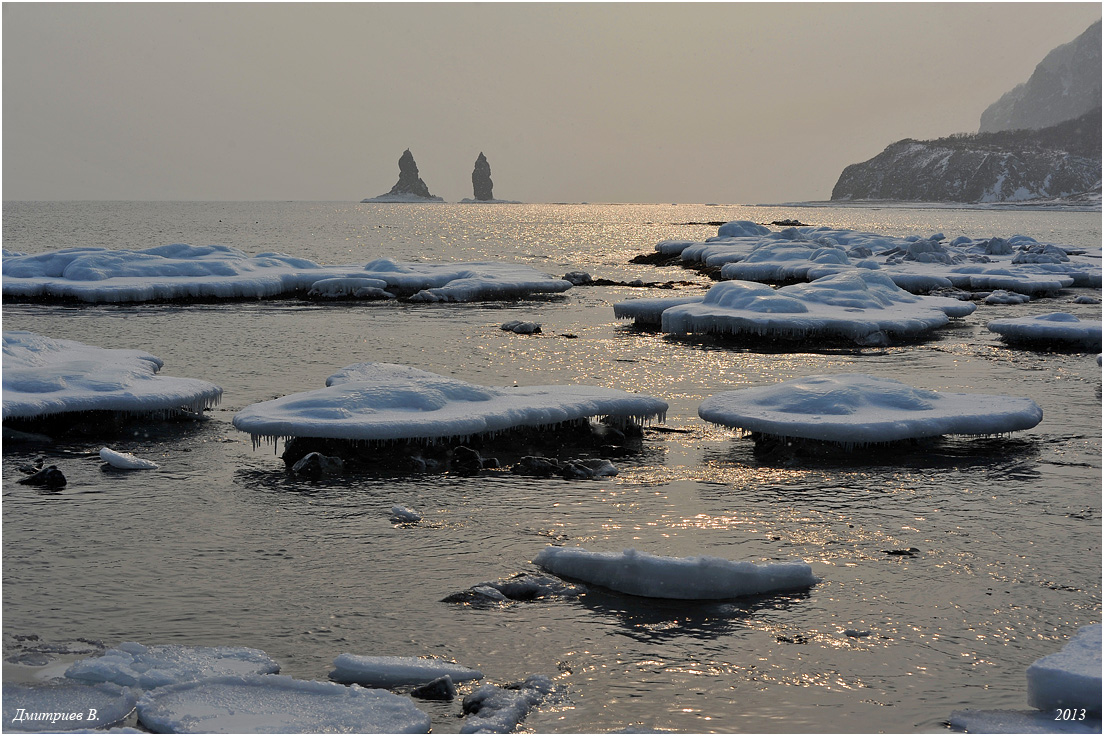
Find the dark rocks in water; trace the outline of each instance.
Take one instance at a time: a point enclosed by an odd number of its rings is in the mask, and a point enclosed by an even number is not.
[[[660,266],[683,266],[681,254],[669,254],[658,251],[652,251],[632,257],[628,262],[632,264],[638,264]]]
[[[511,468],[511,472],[516,475],[539,477],[547,477],[558,475],[566,479],[591,479],[603,476],[612,476],[617,474],[617,468],[607,459],[574,459],[563,461],[537,456],[525,456]]]
[[[542,333],[540,324],[529,321],[514,320],[503,323],[500,327],[501,330],[518,334],[538,334]]]
[[[906,549],[883,550],[882,552],[888,555],[908,557],[915,557],[922,551],[913,547]]]
[[[66,486],[67,482],[66,477],[55,465],[51,465],[40,469],[34,473],[18,481],[20,484],[43,487],[51,489],[58,489]]]
[[[575,598],[586,592],[582,587],[566,583],[560,580],[544,576],[520,573],[506,580],[494,582],[483,582],[461,592],[447,596],[442,601],[448,603],[456,603],[470,605],[487,605],[555,598]]]
[[[483,152],[480,153],[475,163],[472,175],[473,191],[475,199],[481,201],[489,201],[493,199],[492,191],[493,185],[490,166]]]
[[[388,195],[410,195],[430,199],[434,197],[429,191],[427,186],[419,176],[417,165],[410,150],[406,148],[398,162],[400,172],[399,179],[389,192]]]
[[[342,472],[344,465],[342,459],[338,457],[328,456],[318,452],[310,452],[297,461],[291,468],[293,474],[317,480],[324,476]]]
[[[464,446],[458,446],[452,449],[452,457],[449,464],[450,469],[465,475],[474,475],[486,468],[495,468],[498,464],[497,459],[492,458],[484,459],[477,450]]]
[[[566,273],[562,278],[562,279],[569,282],[574,286],[590,285],[594,283],[591,275],[586,272],[578,271]]]
[[[449,675],[444,675],[412,690],[410,696],[425,700],[448,701],[454,700],[457,695],[457,690],[455,685]]]
[[[772,221],[771,225],[783,227],[802,227],[810,225],[797,220],[792,219],[783,219],[785,220]]]

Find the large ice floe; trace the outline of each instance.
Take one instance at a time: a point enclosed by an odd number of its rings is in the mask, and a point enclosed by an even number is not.
[[[287,676],[266,675],[262,676],[226,676],[162,687],[145,693],[137,704],[139,722],[151,731],[178,733],[427,733],[431,725],[430,717],[415,706],[412,699],[382,690],[313,681],[297,680]]]
[[[52,732],[79,729],[93,729],[113,725],[125,719],[134,711],[137,697],[130,689],[108,684],[92,685],[59,681],[32,685],[3,683],[3,731]]]
[[[1026,669],[1028,704],[1038,710],[964,710],[951,713],[949,723],[953,729],[974,733],[1101,733],[1102,685],[1102,625],[1096,624],[1083,627],[1059,651],[1040,658]]]
[[[721,225],[718,235],[703,242],[663,240],[654,247],[658,253],[679,257],[686,266],[719,268],[721,278],[779,283],[811,280],[856,268],[879,271],[906,290],[922,293],[951,287],[971,291],[999,289],[1033,295],[1052,294],[1069,286],[1101,286],[1100,252],[1043,243],[1026,236],[975,239],[964,236],[949,240],[942,233],[901,237],[815,226],[789,227],[777,232],[744,220]]]
[[[406,366],[386,363],[362,363],[349,366],[326,379],[327,388],[295,394],[248,406],[233,416],[233,426],[251,435],[255,444],[262,441],[306,437],[377,443],[392,441],[420,441],[429,443],[502,433],[516,428],[545,428],[601,416],[613,421],[642,423],[655,418],[663,419],[668,405],[659,399],[608,388],[580,385],[495,388],[477,385]]]
[[[95,303],[236,300],[260,299],[300,295],[328,299],[340,298],[383,299],[395,297],[424,302],[512,299],[565,291],[573,285],[524,265],[498,262],[438,263],[399,262],[383,257],[362,265],[323,266],[306,259],[275,253],[263,253],[252,257],[230,246],[196,246],[176,244],[135,251],[94,248],[74,248],[39,254],[3,253],[3,298],[8,299],[68,300]]]
[[[329,675],[330,679],[340,683],[382,688],[393,688],[399,686],[425,684],[443,676],[448,676],[454,681],[476,680],[483,677],[482,672],[436,658],[393,656],[363,656],[345,653],[334,658],[334,668]]]
[[[134,414],[170,414],[182,411],[200,412],[217,404],[223,394],[220,387],[198,379],[161,376],[157,373],[164,364],[161,359],[141,351],[122,349],[104,349],[69,340],[54,339],[23,331],[3,332],[3,421],[35,419],[65,413],[104,411]]]
[[[77,661],[66,670],[65,677],[93,684],[105,682],[145,689],[227,675],[272,674],[279,672],[280,666],[262,651],[243,647],[197,647],[177,645],[145,646],[135,642],[126,642],[100,656]]]
[[[755,436],[823,441],[847,448],[946,435],[996,435],[1035,427],[1042,419],[1042,409],[1032,399],[994,395],[937,392],[913,387],[893,379],[862,374],[838,374],[809,376],[770,385],[726,392],[709,397],[701,403],[698,414],[705,421],[740,429]]]
[[[549,546],[539,553],[533,562],[551,573],[632,595],[655,598],[691,600],[707,600],[726,599],[807,588],[819,582],[809,564],[802,561],[758,563],[743,561],[734,561],[708,556],[679,558],[658,556],[630,549],[619,552],[593,552],[577,547]]]
[[[668,305],[660,311],[661,331],[676,334],[707,334],[789,340],[846,341],[860,345],[886,345],[895,341],[915,339],[949,322],[950,318],[970,314],[976,307],[971,303],[944,297],[918,296],[901,289],[885,275],[874,271],[853,270],[845,273],[823,277],[811,283],[795,284],[777,289],[751,281],[726,281],[714,285],[700,301]],[[639,311],[629,302],[615,305],[615,314],[620,317],[633,317],[639,321],[649,319],[664,302],[652,300]]]
[[[1005,342],[1012,344],[1065,346],[1077,349],[1100,350],[1102,343],[1102,321],[1084,320],[1063,311],[1036,316],[993,320],[986,325],[989,330],[1000,335]]]

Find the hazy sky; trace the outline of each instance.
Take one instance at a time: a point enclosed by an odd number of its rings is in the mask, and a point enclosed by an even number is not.
[[[480,150],[491,163],[495,197],[528,201],[763,203],[826,198],[844,166],[870,158],[896,140],[976,131],[982,109],[1029,76],[1048,50],[1072,40],[1101,16],[1101,3],[466,4],[397,3],[391,4],[57,4],[3,3],[3,198],[26,199],[355,200],[387,192],[397,179],[399,154],[409,146],[432,193],[453,201],[472,196],[471,171]]]

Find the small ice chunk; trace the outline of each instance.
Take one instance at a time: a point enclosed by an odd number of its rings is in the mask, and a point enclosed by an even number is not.
[[[541,328],[540,324],[531,321],[513,320],[502,324],[500,327],[501,330],[518,334],[530,334],[541,333]]]
[[[414,523],[422,520],[422,515],[418,512],[410,508],[404,506],[396,505],[391,508],[391,514],[390,521],[394,523]]]
[[[74,662],[64,673],[67,678],[93,683],[108,682],[145,689],[150,689],[165,685],[225,675],[262,674],[276,674],[281,667],[261,650],[241,647],[198,647],[175,645],[146,646],[133,642],[126,642],[100,656]]]
[[[148,692],[140,699],[137,706],[140,724],[156,732],[191,733],[427,733],[432,725],[429,716],[416,707],[410,698],[380,690],[313,681],[296,680],[286,676],[227,676],[196,682],[171,685]]]
[[[1102,624],[1095,624],[1080,628],[1073,638],[1064,645],[1060,651],[1040,658],[1027,668],[1026,675],[1028,682],[1028,704],[1040,710],[1084,709],[1091,713],[1100,714],[1102,707]]]
[[[463,699],[463,710],[468,716],[460,730],[461,734],[484,733],[492,733],[503,734],[513,732],[525,718],[531,710],[543,701],[554,689],[554,683],[545,675],[531,675],[522,682],[504,687],[487,684]]]
[[[157,463],[149,460],[139,458],[131,454],[114,450],[106,447],[102,447],[99,453],[101,460],[115,468],[129,470],[156,469],[160,467]]]
[[[810,565],[802,561],[758,563],[733,561],[709,556],[679,558],[658,556],[629,549],[620,553],[588,551],[578,547],[573,548],[550,546],[540,552],[533,562],[554,574],[602,586],[620,592],[644,597],[693,600],[724,599],[811,587],[820,581],[812,572]]]
[[[354,683],[364,686],[388,688],[404,685],[421,685],[446,674],[456,681],[476,680],[484,677],[481,672],[451,662],[436,658],[396,656],[363,656],[345,653],[334,658],[334,668],[328,676],[339,683]]]

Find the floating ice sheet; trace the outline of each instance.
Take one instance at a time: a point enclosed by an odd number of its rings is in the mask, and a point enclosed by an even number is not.
[[[156,732],[191,733],[427,733],[431,725],[430,717],[416,707],[410,698],[380,690],[311,681],[296,680],[286,676],[225,676],[201,681],[168,686],[147,692],[139,701],[137,706],[140,724]]]
[[[728,560],[709,556],[679,558],[658,556],[629,549],[620,553],[606,552],[591,552],[584,549],[550,546],[537,555],[533,562],[554,574],[594,584],[627,594],[654,598],[696,600],[724,599],[806,588],[819,582],[808,564],[802,561],[758,563]]]
[[[1051,711],[1065,709],[1085,710],[1100,717],[1102,705],[1102,624],[1096,624],[1080,628],[1074,637],[1058,652],[1040,658],[1027,668],[1026,673],[1028,684],[1028,704],[1038,709]]]
[[[127,642],[101,656],[77,661],[64,672],[67,678],[92,683],[106,682],[145,689],[225,675],[268,674],[278,673],[280,666],[262,651],[243,647],[195,647],[176,645],[145,646],[134,642]]]
[[[963,710],[954,712],[949,717],[950,726],[954,730],[977,734],[1035,734],[1040,733],[1057,734],[1101,734],[1102,723],[1100,718],[1087,715],[1085,719],[1056,719],[1055,712],[1047,712],[1024,710]]]
[[[851,446],[948,435],[993,435],[1031,428],[1042,420],[1042,410],[1032,399],[994,395],[938,392],[912,387],[896,380],[863,374],[812,375],[771,385],[721,393],[708,398],[700,404],[699,415],[709,422],[767,435],[825,441]]]
[[[327,388],[295,394],[248,406],[236,414],[232,422],[239,430],[250,433],[256,443],[262,439],[306,437],[370,441],[409,440],[431,441],[496,433],[518,427],[544,427],[592,417],[605,417],[642,422],[664,416],[668,405],[659,399],[608,388],[585,386],[485,387],[401,365],[382,363],[364,363],[351,365],[327,379]]]
[[[456,682],[479,679],[484,676],[481,672],[442,659],[398,656],[363,656],[346,653],[334,658],[334,668],[328,676],[339,683],[354,683],[364,686],[387,688],[405,685],[422,685],[447,674]]]
[[[988,330],[999,334],[1003,340],[1013,343],[1052,343],[1084,348],[1088,350],[1100,349],[1102,342],[1102,321],[1082,320],[1071,313],[1057,312],[1037,316],[992,320],[987,325]]]
[[[949,312],[957,316],[971,312],[975,306],[956,300],[913,295],[899,288],[885,275],[870,271],[855,270],[833,276],[827,276],[807,284],[796,284],[776,290],[759,283],[744,281],[727,281],[714,285],[701,302],[668,307],[661,314],[661,329],[669,334],[704,333],[790,339],[848,340],[860,345],[885,345],[892,340],[917,337],[949,322]]]
[[[104,349],[69,340],[52,339],[24,331],[3,332],[3,419],[35,418],[67,412],[110,411],[133,413],[173,412],[183,409],[198,412],[218,404],[223,389],[206,381],[156,375],[164,363],[158,358],[138,350]]]
[[[535,294],[558,293],[571,288],[571,284],[520,264],[485,262],[445,264],[402,262],[381,258],[364,265],[322,266],[306,259],[271,252],[251,257],[229,246],[193,246],[178,244],[135,251],[79,248],[32,255],[5,253],[3,260],[3,296],[7,298],[74,300],[93,303],[262,299],[313,291],[317,297],[356,297],[359,289],[363,299],[386,299],[395,294],[419,301],[461,301],[520,298]]]
[[[502,734],[514,732],[530,711],[544,700],[554,689],[554,683],[545,675],[530,675],[523,682],[506,687],[501,687],[488,684],[463,699],[463,709],[468,716],[460,730],[461,734],[486,733]]]
[[[3,684],[3,731],[54,732],[78,729],[89,729],[111,725],[123,720],[134,710],[137,698],[129,689],[107,684],[92,685],[57,682],[38,685],[24,685],[7,683]]]

